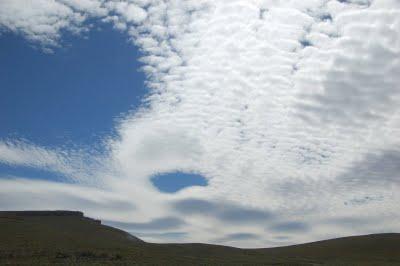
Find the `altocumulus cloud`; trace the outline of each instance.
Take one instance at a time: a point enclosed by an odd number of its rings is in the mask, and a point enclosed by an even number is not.
[[[400,2],[396,0],[308,0],[304,1],[218,0],[174,1],[152,0],[113,1],[109,0],[52,0],[24,1],[2,0],[0,4],[0,28],[23,36],[49,52],[57,52],[57,47],[63,44],[62,33],[84,34],[94,23],[110,23],[129,38],[142,52],[143,71],[147,74],[148,94],[142,107],[116,125],[118,135],[108,137],[105,154],[97,155],[91,151],[51,150],[12,140],[0,142],[0,162],[39,168],[61,173],[76,183],[66,184],[27,180],[15,177],[0,180],[0,192],[14,199],[1,208],[18,208],[17,202],[26,202],[25,208],[38,206],[28,198],[47,190],[49,197],[56,193],[63,199],[61,207],[94,209],[99,218],[131,224],[139,231],[152,229],[152,241],[163,241],[162,233],[154,224],[164,217],[175,218],[183,235],[178,241],[212,242],[229,238],[237,240],[234,245],[259,246],[271,244],[270,239],[285,235],[293,242],[301,242],[348,234],[400,230],[399,225],[392,222],[399,218],[400,209],[398,160],[400,153],[399,73],[400,69]],[[148,179],[156,173],[183,171],[200,173],[208,179],[208,187],[193,187],[168,195],[159,193]],[[351,229],[335,218],[351,216],[366,222],[383,216],[379,224],[365,222],[361,229]],[[352,200],[367,197],[381,199],[358,204],[344,204]],[[80,159],[88,153],[93,155],[90,161]],[[230,202],[226,207],[213,202]],[[121,207],[109,208],[119,201]],[[251,235],[260,236],[245,242]],[[378,173],[385,168],[384,177]]]

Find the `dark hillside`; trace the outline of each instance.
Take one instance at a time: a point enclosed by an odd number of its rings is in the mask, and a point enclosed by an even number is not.
[[[51,212],[45,211],[29,211],[25,212],[0,212],[0,265],[6,261],[21,261],[17,258],[27,259],[34,258],[41,259],[44,257],[64,257],[70,254],[91,251],[95,251],[100,253],[104,250],[115,249],[113,250],[124,249],[131,245],[142,241],[121,230],[103,225],[102,226],[100,221],[83,216],[82,212],[58,211]]]
[[[283,256],[290,252],[291,256],[314,259],[318,261],[327,261],[336,262],[340,265],[340,261],[352,261],[357,262],[358,265],[367,265],[371,263],[374,265],[389,265],[394,262],[394,265],[400,265],[400,234],[390,233],[384,234],[375,234],[359,236],[354,236],[327,240],[287,247],[271,248],[262,250],[276,256]]]
[[[0,265],[103,265],[400,265],[400,234],[382,234],[342,238],[286,247],[262,249],[243,249],[221,246],[202,244],[154,244],[146,243],[135,237],[123,231],[110,227],[102,225],[100,221],[85,217],[81,212],[58,211],[52,212],[38,212],[0,212]]]

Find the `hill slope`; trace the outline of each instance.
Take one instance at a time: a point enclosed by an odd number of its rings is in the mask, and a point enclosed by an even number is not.
[[[56,212],[0,212],[0,265],[7,264],[39,264],[43,265],[66,264],[95,265],[237,265],[400,265],[400,234],[383,234],[351,237],[329,240],[294,246],[264,249],[240,249],[229,247],[201,244],[154,244],[146,243],[134,237],[123,231],[103,225],[99,221],[84,217],[81,212],[73,212],[60,211]]]

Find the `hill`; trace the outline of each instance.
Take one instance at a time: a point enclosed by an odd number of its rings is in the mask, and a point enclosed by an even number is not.
[[[52,212],[45,211],[39,212],[0,212],[0,265],[52,265],[56,264],[103,265],[400,265],[400,234],[380,234],[342,238],[286,247],[259,249],[240,249],[231,247],[202,244],[155,244],[147,243],[121,230],[102,225],[100,221],[85,217],[81,212],[58,211]]]

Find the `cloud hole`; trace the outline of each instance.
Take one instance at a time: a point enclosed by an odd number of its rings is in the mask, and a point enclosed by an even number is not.
[[[209,185],[205,177],[199,174],[182,172],[171,172],[167,173],[158,174],[152,177],[151,176],[151,181],[154,186],[160,191],[166,193],[174,193],[188,187],[197,186],[204,186],[202,187]]]

